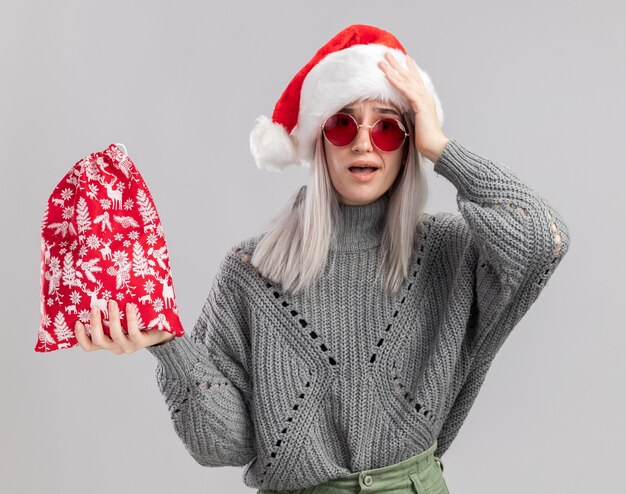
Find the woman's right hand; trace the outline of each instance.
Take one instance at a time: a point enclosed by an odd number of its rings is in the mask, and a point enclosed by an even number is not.
[[[129,354],[146,347],[172,340],[175,336],[170,333],[156,329],[141,331],[138,327],[136,315],[133,304],[127,303],[125,308],[128,333],[124,332],[121,327],[118,304],[113,300],[109,300],[108,309],[110,336],[104,335],[101,318],[101,311],[97,308],[92,308],[90,318],[90,328],[91,338],[86,332],[84,325],[78,320],[75,326],[75,334],[79,344],[85,351],[108,350],[118,355]]]

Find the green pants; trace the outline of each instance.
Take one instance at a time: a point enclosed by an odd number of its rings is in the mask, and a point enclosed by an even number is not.
[[[383,467],[355,472],[346,476],[333,479],[321,484],[306,488],[286,491],[258,490],[256,494],[346,494],[367,493],[450,494],[443,477],[443,464],[439,458],[433,455],[437,445],[436,441],[430,448],[401,462]]]

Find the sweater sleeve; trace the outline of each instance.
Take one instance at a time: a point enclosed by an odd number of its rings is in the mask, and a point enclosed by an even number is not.
[[[469,323],[474,331],[474,358],[478,365],[490,363],[513,328],[534,302],[568,249],[570,236],[568,228],[560,213],[505,166],[474,153],[454,139],[450,139],[434,166],[434,171],[448,179],[457,188],[457,202],[460,213],[449,223],[450,235],[454,236],[456,245],[465,245],[476,260],[474,299]]]
[[[193,458],[202,466],[244,466],[255,457],[254,431],[249,408],[251,389],[247,363],[248,354],[247,329],[244,304],[235,283],[227,278],[227,259],[222,262],[203,306],[201,313],[190,335],[186,334],[162,344],[147,347],[148,351],[158,359],[156,374],[158,386],[165,399],[175,431]]]

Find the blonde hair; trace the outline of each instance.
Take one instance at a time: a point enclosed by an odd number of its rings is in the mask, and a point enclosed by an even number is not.
[[[288,201],[284,209],[271,219],[254,252],[250,261],[258,270],[261,275],[282,285],[283,290],[292,294],[310,289],[326,265],[329,251],[338,222],[339,202],[328,171],[324,150],[323,137],[320,131],[317,137],[310,184],[302,186]],[[412,258],[415,237],[428,196],[428,188],[421,157],[415,148],[413,137],[412,114],[405,114],[405,121],[409,121],[408,130],[408,151],[405,163],[394,182],[386,192],[389,198],[380,247],[380,261],[376,277],[389,297],[395,295],[407,276]]]

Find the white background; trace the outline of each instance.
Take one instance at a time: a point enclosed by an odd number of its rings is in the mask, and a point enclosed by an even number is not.
[[[497,494],[618,492],[624,489],[625,400],[624,253],[625,117],[625,8],[616,2],[529,1],[515,2],[323,1],[319,2],[27,1],[1,2],[0,25],[1,262],[0,427],[0,491],[8,493],[85,494],[251,492],[242,482],[240,468],[204,468],[195,463],[176,435],[154,377],[156,359],[145,350],[121,357],[105,351],[87,353],[78,348],[46,354],[34,352],[39,322],[40,221],[51,190],[77,160],[114,142],[123,142],[154,196],[167,239],[180,317],[188,331],[198,316],[219,262],[231,244],[257,233],[301,184],[308,182],[308,170],[292,167],[280,174],[257,170],[249,150],[249,133],[258,115],[271,115],[275,102],[291,79],[325,42],[351,23],[373,24],[395,34],[418,64],[430,74],[445,111],[444,133],[481,155],[504,163],[563,214],[571,234],[571,249],[534,305],[506,341],[495,360],[471,412],[443,460],[451,494]],[[429,169],[430,201],[426,211],[457,211],[453,185]]]

